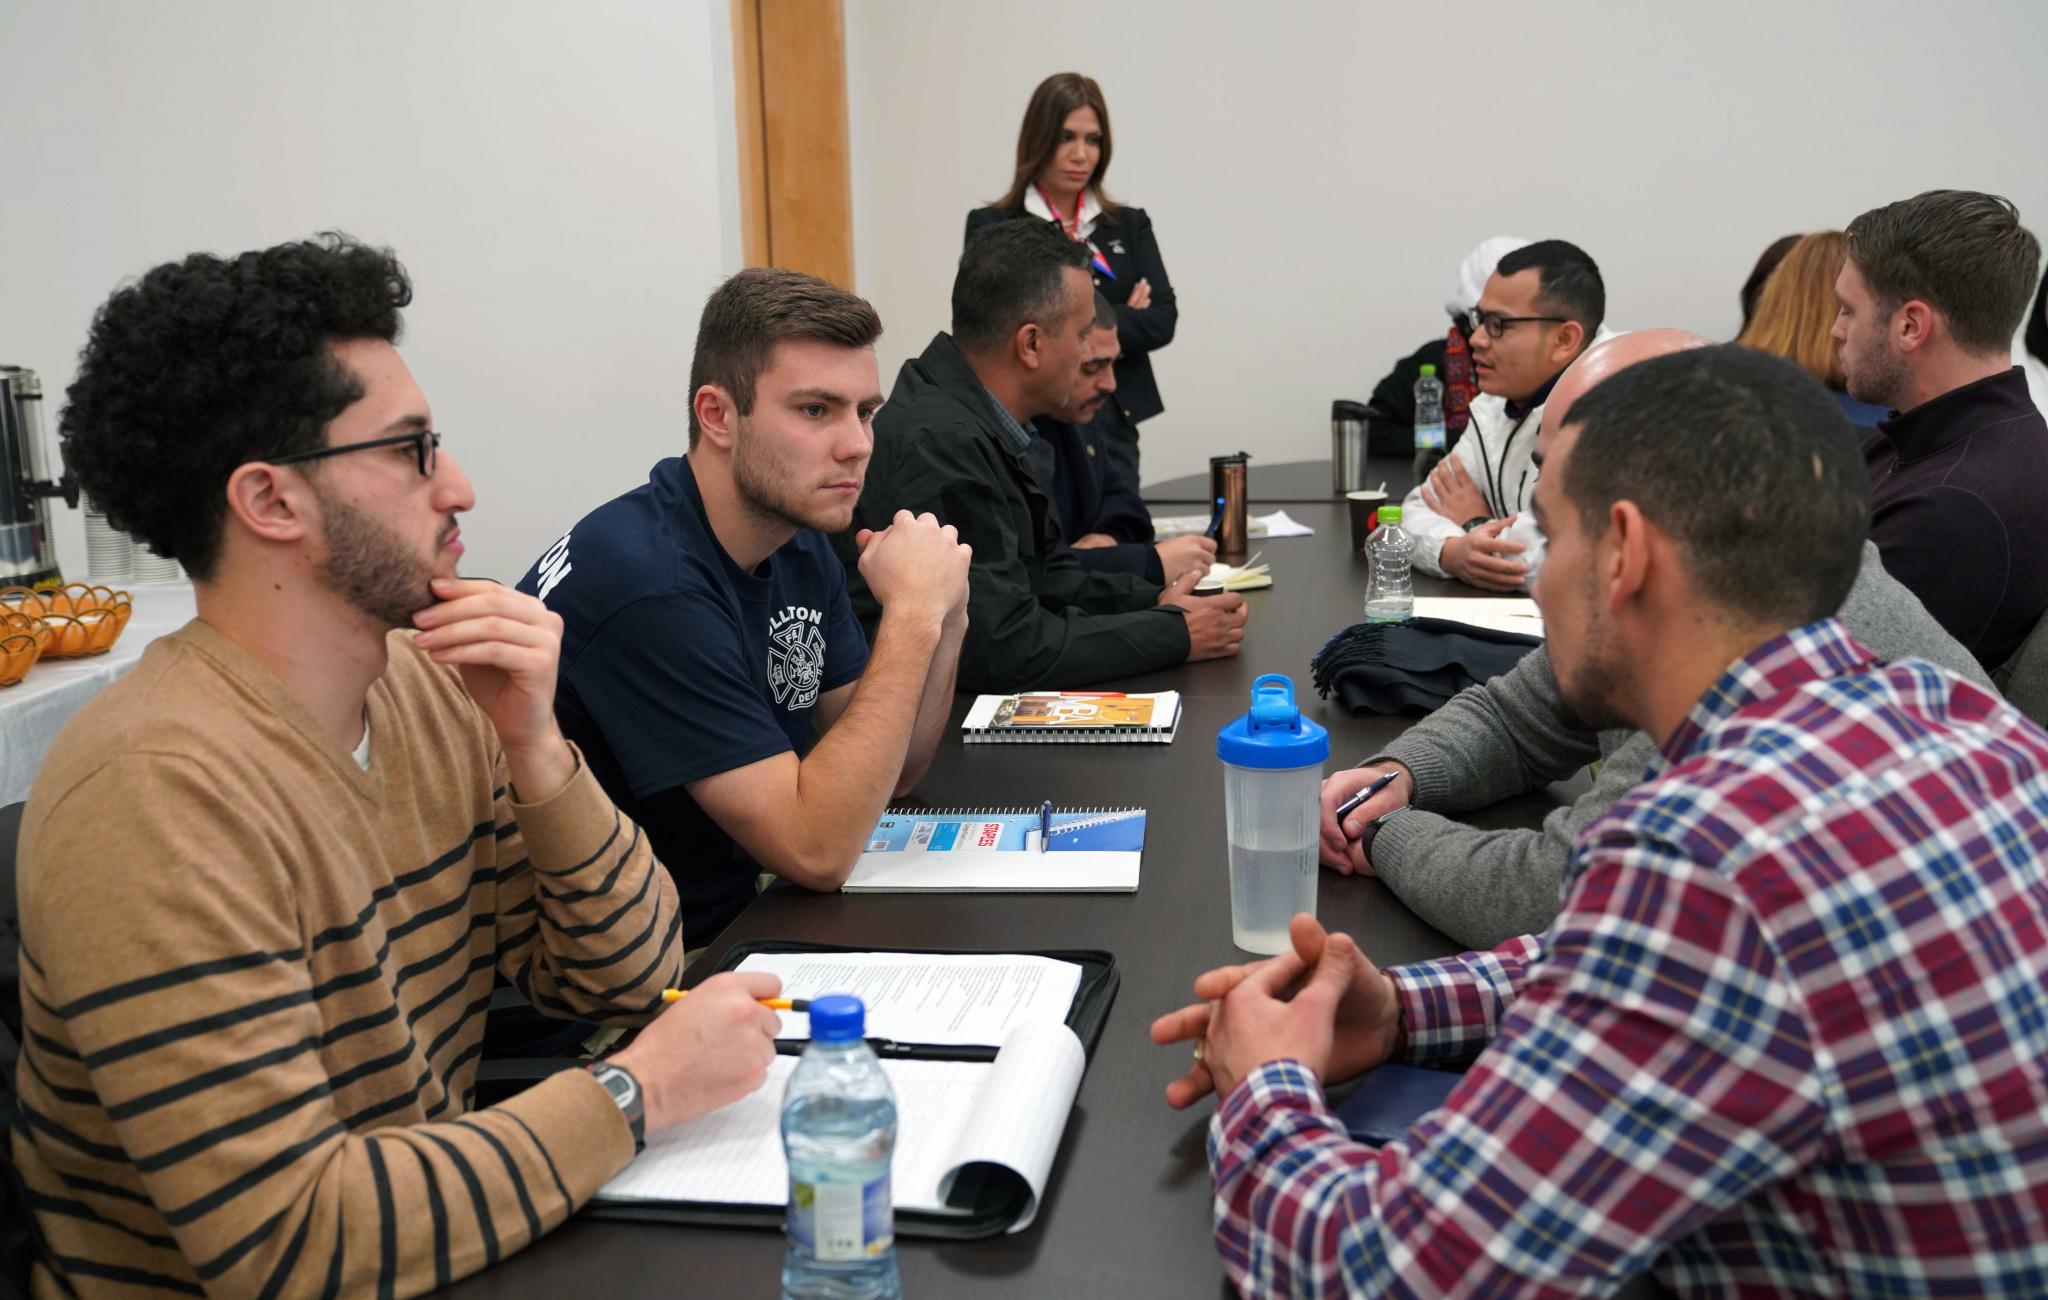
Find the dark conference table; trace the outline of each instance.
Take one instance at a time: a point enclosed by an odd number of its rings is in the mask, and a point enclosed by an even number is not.
[[[1133,690],[1178,690],[1186,698],[1177,740],[1170,745],[1058,746],[962,745],[956,729],[971,696],[957,700],[948,735],[917,795],[927,804],[1137,804],[1149,809],[1141,888],[1131,895],[816,895],[781,887],[762,894],[715,943],[684,982],[695,982],[737,941],[763,939],[1007,951],[1096,947],[1116,954],[1121,988],[1084,1077],[1036,1223],[1022,1234],[952,1244],[899,1238],[900,1267],[908,1297],[1229,1295],[1212,1241],[1205,1135],[1213,1102],[1178,1113],[1166,1107],[1161,1090],[1187,1063],[1187,1047],[1155,1048],[1145,1031],[1154,1016],[1189,1002],[1191,980],[1206,968],[1250,959],[1231,945],[1221,765],[1213,750],[1216,732],[1246,709],[1251,681],[1265,671],[1290,675],[1305,713],[1331,731],[1332,766],[1365,759],[1410,724],[1406,718],[1353,716],[1314,695],[1307,661],[1329,634],[1361,619],[1367,557],[1351,553],[1342,502],[1287,505],[1317,536],[1263,543],[1276,586],[1246,595],[1251,612],[1242,654],[1233,660],[1187,665],[1118,684]],[[579,1219],[453,1290],[470,1297],[675,1294],[770,1296],[777,1293],[784,1242],[779,1232],[608,1224]],[[1415,917],[1376,880],[1321,873],[1317,911],[1326,925],[1352,933],[1374,961],[1390,964],[1454,953],[1459,947]],[[1497,806],[1471,819],[1485,826],[1535,826],[1547,810],[1584,789],[1583,773],[1574,783]],[[1417,576],[1418,595],[1455,594],[1455,585]]]

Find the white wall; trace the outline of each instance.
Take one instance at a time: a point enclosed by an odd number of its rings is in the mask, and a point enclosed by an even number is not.
[[[1739,323],[1737,290],[1763,247],[1782,233],[1840,226],[1866,208],[1936,186],[1985,189],[2012,197],[2035,234],[2048,236],[2048,104],[2041,91],[2048,8],[2036,0],[1965,0],[1951,5],[1723,0],[1702,4],[1361,3],[1357,0],[1036,0],[1023,4],[941,4],[931,0],[847,0],[857,282],[885,319],[884,374],[943,327],[965,212],[1004,191],[1028,93],[1049,72],[1083,70],[1103,83],[1116,136],[1109,191],[1152,212],[1181,306],[1177,340],[1154,358],[1167,412],[1143,427],[1147,481],[1200,470],[1209,455],[1241,448],[1272,461],[1326,456],[1330,399],[1365,395],[1390,363],[1448,324],[1440,308],[1462,255],[1490,234],[1571,238],[1601,263],[1616,328],[1673,323],[1728,338]]]
[[[650,463],[683,447],[686,377],[697,309],[715,281],[739,265],[729,41],[725,0],[434,0],[357,0],[335,5],[265,0],[12,0],[0,5],[0,109],[8,179],[0,187],[0,360],[40,371],[54,418],[93,311],[119,281],[198,248],[230,253],[335,228],[396,248],[416,280],[402,349],[479,494],[478,509],[465,519],[466,572],[512,579],[583,511],[644,478]],[[85,569],[80,515],[58,508],[60,560],[75,574]]]

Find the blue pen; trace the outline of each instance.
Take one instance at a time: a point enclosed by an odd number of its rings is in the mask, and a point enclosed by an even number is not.
[[[1211,519],[1204,532],[1204,536],[1211,539],[1215,539],[1219,537],[1225,510],[1225,498],[1218,496],[1214,501],[1214,508]]]
[[[1047,850],[1051,826],[1051,819],[1053,804],[1049,799],[1043,803],[1041,814],[1041,838],[1038,850],[1042,853]]]

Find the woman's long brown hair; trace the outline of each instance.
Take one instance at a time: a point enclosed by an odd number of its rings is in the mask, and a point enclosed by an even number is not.
[[[1102,140],[1099,162],[1087,184],[1100,214],[1113,218],[1123,207],[1106,196],[1101,187],[1112,157],[1112,137],[1108,111],[1100,87],[1091,77],[1071,72],[1052,75],[1038,85],[1027,106],[1018,138],[1015,173],[1008,192],[993,205],[1011,217],[1023,215],[1025,194],[1059,146],[1061,132],[1068,114],[1081,107],[1093,108],[1100,124]]]
[[[1788,359],[1836,391],[1844,387],[1843,368],[1832,331],[1837,312],[1835,282],[1846,256],[1847,236],[1841,231],[1821,231],[1802,236],[1770,274],[1759,297],[1754,315],[1735,342]]]

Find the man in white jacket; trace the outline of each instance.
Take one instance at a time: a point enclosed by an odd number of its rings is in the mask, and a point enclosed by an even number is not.
[[[1469,426],[1455,448],[1403,502],[1402,526],[1416,541],[1414,565],[1422,571],[1492,591],[1518,591],[1530,576],[1524,541],[1508,532],[1532,494],[1538,472],[1532,461],[1545,401],[1558,376],[1592,343],[1603,337],[1604,287],[1598,267],[1584,251],[1563,240],[1541,240],[1502,256],[1468,321],[1478,395],[1471,401]]]

